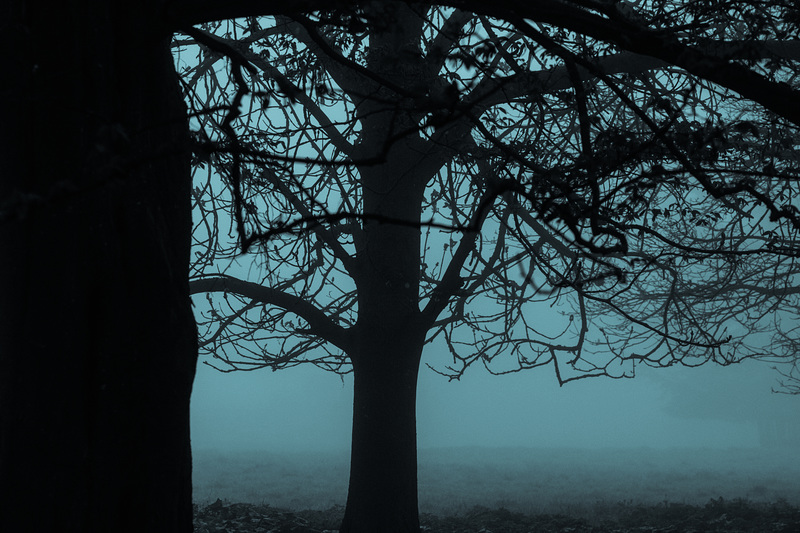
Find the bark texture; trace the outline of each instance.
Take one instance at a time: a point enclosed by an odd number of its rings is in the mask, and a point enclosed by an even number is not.
[[[175,532],[192,531],[189,401],[196,360],[196,335],[187,287],[191,220],[186,117],[169,50],[169,32],[160,25],[160,2],[112,2],[86,0],[57,3],[10,1],[2,2],[3,76],[0,203],[0,401],[0,531]]]

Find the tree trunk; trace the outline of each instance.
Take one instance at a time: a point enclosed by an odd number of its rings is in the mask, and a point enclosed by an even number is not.
[[[386,336],[375,330],[358,329],[356,335],[367,337],[353,355],[354,373],[354,407],[349,490],[345,514],[339,533],[417,533],[419,528],[417,489],[416,402],[417,377],[423,343],[407,332]]]
[[[88,0],[58,3],[2,2],[4,80],[0,148],[3,167],[0,185],[0,433],[0,531],[123,532],[186,532],[192,530],[189,401],[197,354],[195,328],[187,289],[191,219],[186,117],[169,50],[169,32],[157,26],[159,2],[113,2]]]

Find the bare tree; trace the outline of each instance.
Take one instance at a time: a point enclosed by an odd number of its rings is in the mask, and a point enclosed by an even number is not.
[[[561,383],[593,376],[631,377],[637,365],[728,364],[750,357],[788,357],[761,334],[774,332],[776,310],[797,308],[796,293],[787,287],[796,281],[798,246],[796,123],[692,72],[697,69],[619,50],[620,43],[637,35],[598,38],[598,28],[579,30],[510,16],[511,23],[464,11],[389,3],[304,16],[244,19],[192,29],[179,42],[181,71],[196,121],[195,259],[192,293],[206,293],[209,306],[201,321],[202,346],[226,369],[282,368],[304,363],[355,375],[355,397],[350,489],[342,531],[409,530],[417,529],[414,397],[423,345],[438,342],[452,353],[453,364],[439,371],[455,379],[477,362],[496,374],[549,365]],[[762,83],[796,86],[796,48],[797,25],[772,14],[731,24],[732,12],[683,9],[664,11],[658,2],[636,14],[592,4],[610,23],[679,39],[689,51],[700,45],[758,76]]]

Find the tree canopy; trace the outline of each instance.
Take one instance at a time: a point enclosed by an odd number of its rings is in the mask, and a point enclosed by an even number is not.
[[[410,263],[407,276],[429,329],[427,341],[442,340],[453,354],[453,366],[439,370],[455,378],[476,361],[497,373],[552,364],[561,382],[592,375],[631,376],[635,365],[699,364],[710,359],[724,364],[753,356],[792,356],[777,339],[793,335],[780,322],[797,307],[797,125],[727,88],[659,60],[620,49],[618,42],[600,41],[595,34],[522,19],[509,22],[450,8],[386,6],[217,23],[193,30],[180,46],[201,45],[181,67],[196,115],[196,260],[193,291],[223,292],[206,316],[205,345],[233,368],[282,367],[308,361],[338,372],[348,371],[346,331],[358,321],[359,263],[365,260],[364,226],[371,222],[420,228],[419,257],[391,259]],[[790,17],[741,10],[653,3],[651,12],[601,11],[617,25],[628,19],[708,52],[727,54],[730,64],[756,72],[765,82],[796,86],[797,26]],[[376,192],[370,171],[390,160],[404,166],[403,186]],[[398,217],[364,209],[364,197],[370,193],[388,204],[404,204]],[[258,251],[246,277],[228,265],[239,249]],[[541,318],[551,306],[559,321]]]

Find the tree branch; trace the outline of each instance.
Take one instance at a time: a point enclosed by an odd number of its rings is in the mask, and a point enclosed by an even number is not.
[[[695,75],[733,90],[800,126],[800,91],[780,82],[774,82],[743,65],[731,62],[729,58],[718,55],[717,49],[712,53],[685,44],[679,41],[676,35],[654,30],[617,13],[613,20],[590,12],[578,3],[561,0],[540,0],[534,3],[522,2],[518,0],[496,0],[490,3],[479,0],[444,0],[442,4],[507,20],[513,23],[524,33],[529,24],[525,19],[558,26],[682,68]],[[176,28],[208,21],[255,15],[269,15],[299,13],[347,6],[355,7],[363,2],[340,0],[298,0],[290,3],[253,0],[228,0],[223,4],[214,0],[172,0],[165,3],[165,18]]]
[[[350,348],[347,330],[336,324],[326,315],[311,303],[299,297],[252,282],[245,281],[228,275],[214,275],[190,281],[190,294],[209,293],[215,292],[232,293],[245,297],[264,305],[273,305],[295,314],[307,322],[310,327],[310,333],[319,337],[347,352]]]

